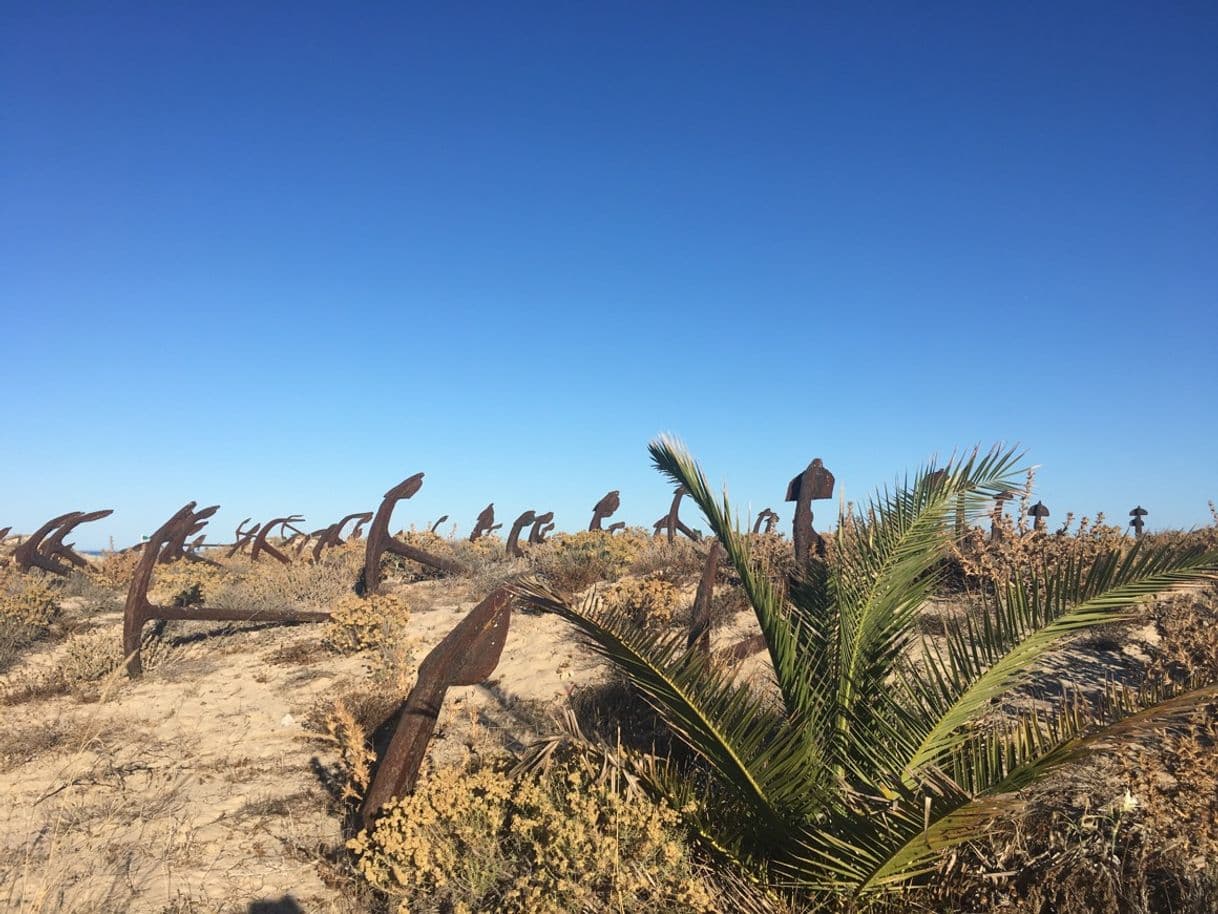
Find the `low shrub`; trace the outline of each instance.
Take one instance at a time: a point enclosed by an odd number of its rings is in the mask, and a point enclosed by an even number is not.
[[[1150,681],[1164,680],[1182,683],[1198,677],[1212,678],[1218,670],[1218,586],[1211,586],[1196,594],[1177,594],[1157,603],[1154,608],[1156,627],[1161,639],[1155,651],[1146,675]]]
[[[104,587],[127,588],[142,557],[142,551],[131,550],[122,552],[106,554],[99,560],[90,564],[87,574]]]
[[[4,673],[13,665],[24,650],[39,639],[44,632],[37,627],[6,616],[0,615],[0,673]]]
[[[348,653],[382,649],[401,637],[401,631],[409,620],[409,605],[401,592],[383,592],[365,597],[349,594],[339,599],[333,606],[330,620],[326,627],[324,639],[335,650]]]
[[[100,681],[116,671],[124,662],[123,652],[116,630],[96,630],[72,636],[64,643],[60,668],[69,686]]]
[[[213,606],[216,596],[226,584],[228,575],[226,569],[201,562],[178,561],[170,564],[157,566],[149,590],[149,599],[156,605],[184,606],[206,603]]]
[[[1005,914],[1088,914],[1099,911],[1134,914],[1169,911],[1181,914],[1207,914],[1218,909],[1218,786],[1213,767],[1213,753],[1218,737],[1218,705],[1212,702],[1195,710],[1188,727],[1181,733],[1131,745],[1120,759],[1092,763],[1067,777],[1033,788],[1018,815],[988,831],[985,840],[970,844],[946,863],[932,890],[943,909],[1001,911]]]
[[[337,600],[352,593],[363,559],[362,548],[356,543],[323,553],[322,560],[316,564],[298,560],[286,565],[269,560],[252,563],[242,558],[227,564],[228,573],[210,587],[203,587],[205,602],[209,605],[255,612],[291,609],[326,609]]]
[[[795,569],[794,547],[791,541],[776,533],[749,535],[748,543],[754,560],[760,564],[766,574],[771,580],[785,582]],[[832,550],[833,538],[831,534],[824,534],[827,549]]]
[[[502,912],[506,914],[563,914],[573,911],[619,911],[716,912],[716,894],[702,878],[684,840],[680,813],[638,791],[618,790],[589,764],[573,764],[511,778],[504,763],[473,767],[446,767],[424,776],[414,793],[388,806],[371,829],[348,842],[360,872],[374,885],[402,901],[399,910],[414,912]]]
[[[557,588],[570,593],[579,592],[600,581],[612,581],[625,574],[647,545],[649,539],[640,529],[632,528],[615,534],[599,531],[588,531],[571,534],[558,534],[540,546],[530,550],[528,557],[535,571]]]
[[[647,627],[666,627],[678,620],[682,606],[681,593],[673,584],[656,576],[641,578],[624,578],[605,587],[600,593],[600,598],[606,608],[623,612],[639,625]]]
[[[103,683],[123,665],[124,658],[119,633],[113,629],[101,629],[73,635],[65,642],[53,666],[33,669],[11,678],[0,691],[0,704],[12,705],[70,693],[82,700],[96,700],[100,695]],[[146,670],[155,669],[162,653],[157,641],[150,636],[145,641],[144,662]]]
[[[665,537],[649,537],[644,540],[629,567],[629,573],[642,577],[657,577],[677,586],[699,579],[705,563],[706,548],[679,535],[670,544]]]
[[[61,615],[60,594],[58,588],[47,576],[35,572],[24,574],[9,571],[0,581],[0,618],[46,631]]]

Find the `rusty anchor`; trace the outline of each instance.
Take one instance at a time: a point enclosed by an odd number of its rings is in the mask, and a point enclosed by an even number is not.
[[[143,627],[152,620],[322,622],[331,618],[328,612],[282,610],[273,611],[259,610],[254,611],[193,606],[165,607],[153,605],[146,596],[156,567],[168,547],[183,536],[182,531],[192,529],[200,520],[203,512],[194,512],[196,502],[190,502],[172,516],[144,544],[143,552],[132,579],[124,607],[123,642],[126,670],[131,679],[139,678],[143,671],[140,653]]]
[[[801,564],[807,562],[814,549],[818,557],[825,556],[825,542],[814,529],[811,501],[832,498],[835,480],[833,474],[825,468],[820,457],[814,459],[804,471],[790,481],[785,498],[786,502],[796,502],[796,507],[793,522],[793,542],[796,561]]]
[[[386,493],[374,517],[368,535],[363,576],[365,594],[377,594],[381,581],[381,558],[386,551],[451,574],[462,574],[466,569],[462,564],[453,560],[437,556],[398,540],[390,534],[389,527],[394,508],[399,501],[412,497],[421,487],[424,474],[420,472],[404,480]]]

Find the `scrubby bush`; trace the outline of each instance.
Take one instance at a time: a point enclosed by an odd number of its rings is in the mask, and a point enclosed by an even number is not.
[[[706,547],[679,535],[671,544],[663,536],[645,538],[629,567],[629,573],[641,577],[657,577],[677,586],[697,579],[701,574],[705,563]]]
[[[1166,680],[1176,682],[1185,682],[1199,678],[1212,678],[1218,670],[1218,587],[1212,586],[1198,593],[1175,595],[1157,604],[1155,608],[1155,623],[1160,640],[1147,671],[1147,677],[1153,681]]]
[[[373,764],[377,758],[371,747],[367,723],[362,720],[358,708],[351,708],[344,699],[338,698],[326,716],[324,723],[326,733],[338,748],[340,759],[337,767],[343,778],[339,799],[343,801],[358,801],[363,797],[371,781]]]
[[[13,664],[25,648],[37,641],[41,634],[40,629],[36,627],[7,616],[0,615],[0,673],[7,671]]]
[[[409,620],[409,605],[401,592],[382,592],[366,597],[350,594],[343,596],[333,606],[324,636],[325,641],[337,651],[349,653],[371,650],[380,650],[400,638],[402,629]]]
[[[1118,914],[1154,914],[1161,911],[1207,914],[1218,909],[1218,788],[1212,755],[1218,738],[1218,704],[1210,702],[1196,708],[1186,726],[1175,733],[1131,743],[1118,759],[1088,765],[1068,778],[1034,788],[1011,820],[999,821],[942,867],[932,885],[940,909],[1008,912],[1012,914],[1089,914],[1100,911]]]
[[[794,549],[791,541],[776,533],[767,533],[748,536],[752,558],[758,563],[759,570],[774,582],[785,582],[795,569]],[[827,548],[832,549],[833,537],[829,534],[823,535]]]
[[[1215,534],[1218,528],[1208,527],[1193,531],[1169,531],[1145,534],[1139,541],[1128,529],[1107,523],[1102,513],[1093,518],[1083,516],[1075,526],[1073,514],[1067,514],[1061,526],[1054,530],[1037,531],[1028,529],[1004,515],[997,524],[998,538],[993,540],[991,530],[972,527],[958,540],[950,541],[941,569],[944,585],[953,590],[986,589],[1005,584],[1022,572],[1054,573],[1068,566],[1089,567],[1102,557],[1117,552],[1127,552],[1140,542],[1143,549],[1166,547],[1214,549],[1218,544]]]
[[[195,605],[205,603],[211,604],[225,585],[228,577],[227,569],[200,562],[177,561],[170,564],[157,566],[149,590],[149,598],[154,604],[177,606]]]
[[[142,551],[130,550],[122,552],[106,554],[97,561],[90,563],[87,573],[102,586],[125,589],[130,583],[142,556]]]
[[[88,632],[72,636],[64,645],[60,661],[60,669],[69,686],[99,681],[107,677],[123,664],[124,656],[117,633],[113,629]]]
[[[82,700],[96,700],[100,695],[99,687],[122,666],[124,658],[118,633],[111,629],[90,631],[70,636],[57,654],[53,665],[33,668],[13,677],[0,688],[0,704],[16,704],[69,693]],[[146,671],[153,669],[162,661],[164,652],[157,640],[150,635],[145,638],[143,658]]]
[[[510,777],[504,764],[489,764],[482,767],[447,767],[423,777],[414,793],[392,803],[371,829],[349,842],[360,872],[373,884],[401,900],[401,910],[413,912],[501,912],[505,914],[564,914],[575,911],[619,911],[716,912],[713,890],[700,876],[683,837],[680,813],[640,792],[620,790],[585,764]]]
[[[625,574],[649,542],[648,538],[640,529],[632,528],[615,534],[599,531],[588,531],[571,534],[559,534],[529,552],[529,558],[535,571],[557,588],[570,593],[579,592],[600,581],[612,581]]]
[[[599,595],[606,610],[623,612],[637,625],[663,627],[673,624],[677,617],[682,603],[680,591],[672,584],[658,577],[653,576],[642,578],[624,578],[605,587]]]
[[[204,597],[207,605],[258,612],[291,609],[325,609],[342,596],[352,593],[363,559],[362,546],[350,543],[339,549],[327,550],[319,563],[296,561],[286,565],[271,561],[250,562],[245,558],[236,559],[227,565],[227,574],[210,587],[204,586]]]
[[[47,629],[61,615],[60,594],[58,589],[50,578],[40,573],[34,572],[25,574],[9,571],[0,580],[0,618],[43,630]]]

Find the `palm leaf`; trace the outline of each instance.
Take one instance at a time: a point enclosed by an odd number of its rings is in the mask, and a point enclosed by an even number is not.
[[[783,593],[762,571],[752,558],[748,538],[740,531],[739,518],[733,516],[726,495],[719,500],[713,495],[703,472],[683,445],[671,438],[661,437],[648,446],[654,465],[676,484],[685,488],[702,513],[739,575],[765,640],[776,678],[789,715],[805,713],[815,705],[799,644],[797,624],[785,610]]]
[[[740,821],[733,824],[752,834],[755,850],[782,840],[789,832],[790,823],[811,815],[821,802],[823,764],[797,727],[791,727],[745,685],[739,685],[698,651],[688,651],[681,633],[658,639],[618,611],[603,609],[593,597],[576,607],[535,579],[516,583],[513,591],[526,603],[570,621],[588,640],[593,649],[612,663],[631,682],[678,737],[709,766],[722,788],[732,791],[742,805]]]
[[[839,524],[850,529],[836,555],[834,573],[841,617],[842,658],[838,700],[844,721],[858,697],[877,694],[913,638],[916,614],[938,582],[933,572],[949,544],[948,526],[962,510],[967,520],[981,513],[996,493],[1010,487],[1019,453],[994,449],[984,456],[975,453],[959,463],[950,462],[942,469],[924,468],[913,480],[895,491],[885,491],[849,524]]]
[[[1218,554],[1196,547],[1169,545],[1157,547],[1136,545],[1126,553],[1112,552],[1087,566],[1076,560],[1028,580],[1018,577],[994,597],[979,624],[970,619],[948,622],[948,656],[932,649],[925,654],[922,664],[907,672],[904,682],[909,697],[923,705],[927,727],[904,765],[904,780],[911,781],[922,766],[936,762],[963,739],[964,729],[989,703],[1011,688],[1068,635],[1102,624],[1132,619],[1135,606],[1153,596],[1193,586],[1218,574]]]
[[[1041,779],[1057,768],[1082,760],[1127,741],[1161,729],[1177,727],[1203,704],[1218,700],[1218,685],[1211,684],[1144,703],[1146,696],[1118,698],[1084,715],[1075,708],[1044,724],[1031,715],[998,732],[977,737],[960,752],[972,773],[985,772],[977,786],[981,788],[973,798],[953,804],[949,799],[933,805],[931,826],[908,837],[856,890],[861,893],[898,884],[932,869],[942,852],[959,843],[977,838],[989,822],[1021,801],[1015,792]],[[1095,717],[1109,719],[1097,728]]]

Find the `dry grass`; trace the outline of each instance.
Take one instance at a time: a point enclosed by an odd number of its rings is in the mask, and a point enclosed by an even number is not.
[[[6,727],[0,731],[0,771],[28,763],[45,755],[62,746],[69,736],[69,729],[60,718],[35,719],[29,716],[19,717],[13,715],[6,722]]]
[[[932,897],[963,910],[1010,912],[1014,914],[1088,914],[1101,911],[1117,914],[1153,914],[1170,911],[1185,914],[1208,914],[1218,909],[1218,778],[1212,765],[1218,732],[1218,703],[1198,710],[1187,732],[1134,745],[1119,757],[1102,759],[1058,776],[1031,791],[1024,809],[1015,819],[995,821],[986,840],[967,847],[944,867]]]
[[[17,619],[0,616],[0,675],[9,670],[27,650],[45,635],[45,631],[36,626],[21,621]]]

